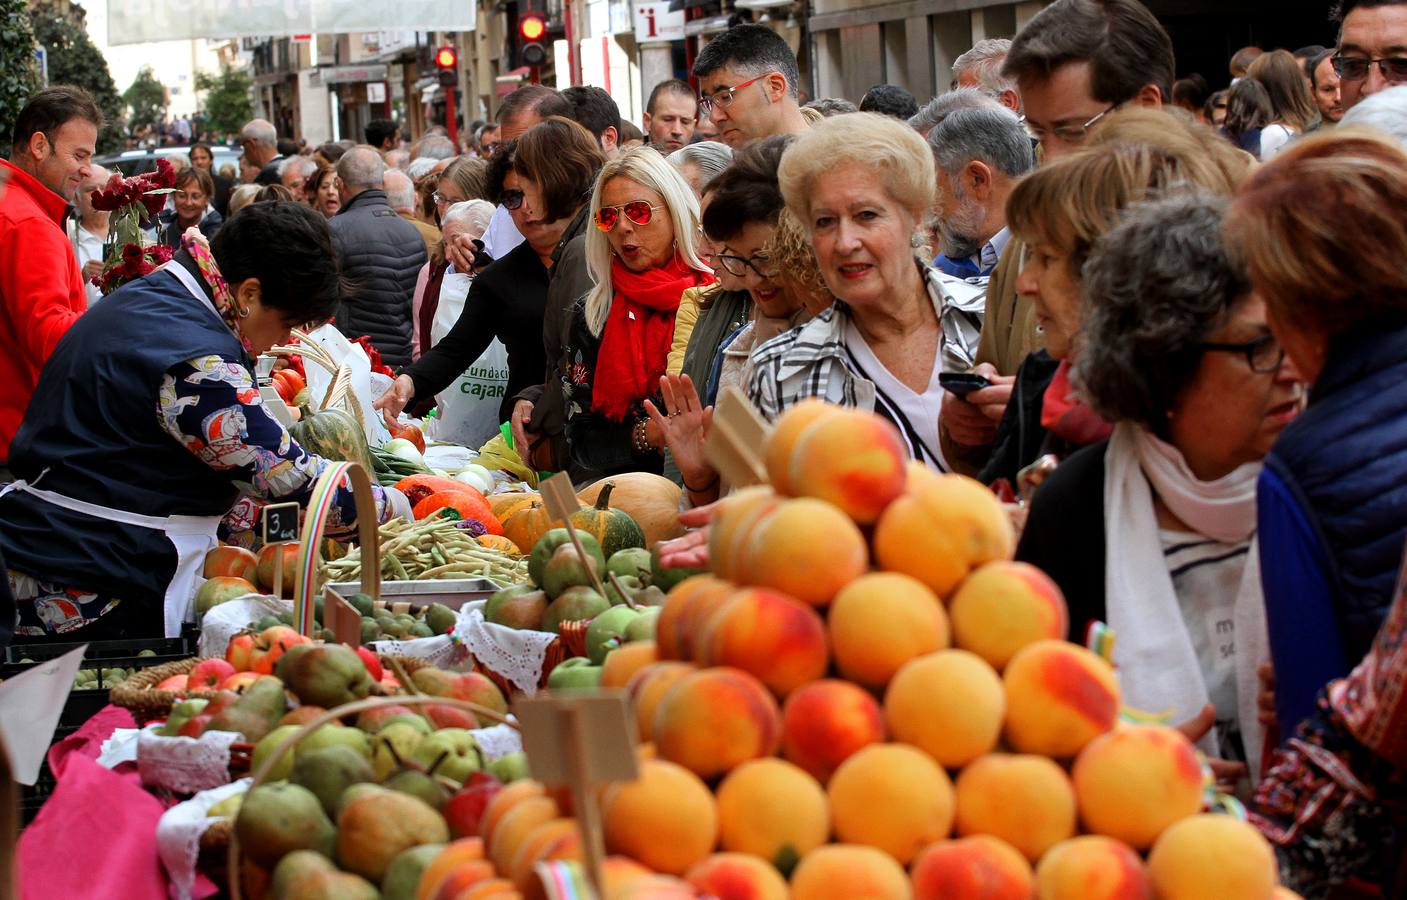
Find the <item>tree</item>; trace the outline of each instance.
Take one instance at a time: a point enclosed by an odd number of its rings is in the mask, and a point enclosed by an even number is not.
[[[143,66],[132,84],[124,93],[122,98],[130,111],[129,122],[130,128],[135,132],[144,128],[154,128],[164,120],[166,104],[166,87],[156,78],[150,66]]]
[[[35,44],[30,20],[27,13],[25,0],[0,0],[0,155],[8,156],[13,141],[13,125],[26,102],[40,86],[40,76],[35,56]]]
[[[213,132],[232,133],[238,132],[252,117],[251,93],[253,85],[252,77],[246,69],[223,66],[218,76],[200,72],[196,73],[196,88],[205,94],[203,109],[207,127]]]
[[[104,114],[106,123],[99,135],[97,147],[100,153],[110,153],[122,150],[124,136],[122,124],[123,102],[116,89],[105,58],[93,43],[84,29],[75,23],[75,19],[63,18],[45,10],[35,10],[31,14],[35,37],[39,45],[47,48],[49,83],[74,85],[85,89],[91,94]]]

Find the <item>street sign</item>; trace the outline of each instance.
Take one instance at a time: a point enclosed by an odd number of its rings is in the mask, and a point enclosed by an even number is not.
[[[49,76],[47,62],[47,48],[38,45],[34,51],[37,65],[41,76],[41,87],[47,87],[49,83]]]
[[[682,10],[670,12],[670,2],[647,2],[634,4],[634,24],[635,38],[638,43],[662,42],[666,41],[681,40],[685,37],[685,14]]]

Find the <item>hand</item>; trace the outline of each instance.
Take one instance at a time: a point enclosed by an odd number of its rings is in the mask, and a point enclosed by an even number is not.
[[[680,538],[658,544],[661,567],[666,568],[707,568],[709,564],[709,528],[702,528],[691,532]]]
[[[413,380],[407,375],[400,375],[380,398],[374,401],[373,408],[382,411],[388,423],[394,423],[397,417],[414,396],[415,390]]]
[[[1278,723],[1276,712],[1275,677],[1272,663],[1264,662],[1259,667],[1257,671],[1259,686],[1257,701],[1258,709],[1257,719],[1261,725],[1267,728],[1275,727]]]
[[[717,473],[704,456],[704,444],[711,426],[713,408],[703,406],[691,378],[687,376],[667,375],[660,378],[661,393],[667,414],[662,414],[652,401],[645,401],[645,408],[650,417],[650,422],[659,432],[662,444],[668,447],[686,483],[699,487],[710,486],[716,481]]]
[[[531,449],[538,436],[534,433],[527,430],[527,424],[530,420],[534,409],[534,404],[527,400],[519,400],[515,402],[510,422],[510,428],[514,443],[515,450],[526,463],[531,455]]]
[[[1208,763],[1216,780],[1218,789],[1228,792],[1234,791],[1236,784],[1242,779],[1248,777],[1248,766],[1244,763],[1212,758],[1208,758]],[[1206,704],[1194,718],[1175,727],[1194,744],[1211,731],[1216,721],[1215,708],[1210,704]]]
[[[993,385],[973,392],[965,398],[952,394],[945,395],[942,408],[942,419],[950,438],[960,446],[979,447],[990,445],[995,438],[998,424],[1004,415],[1015,381],[1014,376],[1001,376],[992,365],[984,363],[972,369],[973,374],[984,375]]]
[[[88,261],[82,268],[82,277],[84,282],[87,283],[102,273],[105,265],[103,261],[98,259]]]
[[[1018,542],[1023,531],[1029,515],[1029,505],[1014,503],[1003,503],[1002,505],[1011,522]]]
[[[445,251],[447,259],[453,264],[457,272],[468,275],[474,274],[474,256],[477,249],[468,235],[460,233],[453,236],[445,241]]]

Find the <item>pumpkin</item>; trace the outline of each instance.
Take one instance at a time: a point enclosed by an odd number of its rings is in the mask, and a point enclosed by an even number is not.
[[[611,506],[628,514],[644,532],[646,548],[651,548],[658,542],[682,536],[686,530],[678,521],[681,496],[681,488],[669,479],[643,471],[615,475],[595,482],[580,492],[579,498],[584,504],[594,505],[607,484],[615,485],[609,498]]]
[[[527,492],[507,491],[489,495],[487,499],[493,512],[501,521],[505,521],[514,513],[521,509],[527,508],[534,500],[540,500],[540,495],[535,492]]]
[[[448,478],[427,474],[418,474],[403,478],[395,484],[395,488],[405,494],[413,508],[426,498],[434,494],[454,491],[471,493],[482,498],[482,494],[471,485]]]
[[[520,551],[517,545],[507,537],[496,534],[485,534],[476,538],[477,542],[485,548],[499,551],[507,554],[520,555]]]
[[[563,526],[563,521],[552,518],[545,506],[540,500],[533,500],[527,507],[518,509],[503,522],[504,534],[516,544],[520,551],[525,554],[530,553],[540,538],[553,528]]]
[[[360,463],[369,474],[375,471],[371,453],[363,429],[350,414],[340,409],[328,408],[307,414],[289,429],[294,440],[307,451],[328,460]]]
[[[502,535],[503,525],[493,514],[485,499],[476,492],[444,491],[428,496],[415,505],[413,512],[414,518],[418,521],[433,515],[442,509],[449,508],[458,513],[463,520],[471,519],[480,522],[489,534]]]
[[[629,548],[644,548],[645,536],[641,528],[630,515],[622,510],[610,508],[610,499],[615,487],[614,482],[608,481],[599,492],[594,505],[581,508],[571,516],[572,525],[578,530],[592,534],[598,541],[607,560],[618,550]]]

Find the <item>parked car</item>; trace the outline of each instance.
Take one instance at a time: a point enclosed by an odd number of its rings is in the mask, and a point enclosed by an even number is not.
[[[111,171],[119,171],[126,177],[155,170],[157,157],[188,156],[190,150],[189,146],[169,146],[145,150],[131,150],[116,154],[95,158],[95,163]],[[213,157],[213,170],[218,173],[223,165],[229,164],[235,167],[237,181],[238,169],[239,149],[221,145],[216,145],[211,148]]]

